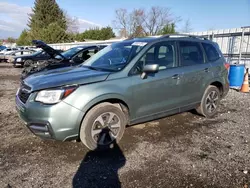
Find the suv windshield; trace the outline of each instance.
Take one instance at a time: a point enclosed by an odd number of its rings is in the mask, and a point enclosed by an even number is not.
[[[147,43],[146,40],[144,41],[137,41],[139,42],[133,41],[125,41],[117,43],[112,44],[100,51],[82,64],[82,66],[84,66],[101,69],[106,70],[114,71],[118,71],[124,68],[141,50]]]
[[[74,55],[78,52],[84,48],[82,47],[74,47],[70,49],[62,53],[61,53],[65,58],[70,59],[71,59],[73,55]],[[61,59],[62,59],[62,57],[58,55],[54,58]]]

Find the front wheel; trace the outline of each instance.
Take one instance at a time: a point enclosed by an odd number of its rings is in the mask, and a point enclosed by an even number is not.
[[[26,60],[23,65],[24,68],[26,68],[31,66],[35,63],[31,60]]]
[[[126,126],[126,117],[121,109],[118,104],[113,104],[105,102],[97,105],[92,108],[86,115],[82,123],[80,131],[80,138],[84,145],[85,145],[91,150],[98,150],[109,149],[114,143],[118,143],[122,137]]]
[[[200,106],[197,108],[197,112],[202,115],[208,118],[212,118],[217,112],[218,107],[220,102],[220,93],[219,89],[215,86],[210,85],[205,91],[203,96],[201,102]]]

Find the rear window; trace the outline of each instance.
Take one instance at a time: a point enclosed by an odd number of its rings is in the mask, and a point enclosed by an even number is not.
[[[207,56],[208,61],[212,62],[218,60],[220,57],[220,55],[216,49],[212,44],[204,43],[202,43],[202,45],[204,49]]]

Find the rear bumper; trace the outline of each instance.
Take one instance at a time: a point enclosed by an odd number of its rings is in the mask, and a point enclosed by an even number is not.
[[[230,87],[229,88],[229,83],[227,83],[223,86],[223,90],[222,97],[223,98],[228,94]]]
[[[20,118],[24,121],[27,127],[32,133],[41,138],[46,139],[51,139],[64,141],[69,140],[73,140],[78,138],[79,130],[82,119],[84,113],[81,111],[69,105],[63,101],[55,105],[44,105],[33,101],[29,99],[24,105],[16,95],[16,109],[18,113]]]

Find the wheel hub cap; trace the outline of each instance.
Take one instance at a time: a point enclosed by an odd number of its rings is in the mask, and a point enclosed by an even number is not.
[[[213,113],[217,108],[219,97],[217,92],[215,91],[213,91],[209,93],[206,99],[206,109],[209,113]]]
[[[121,122],[119,118],[115,113],[111,112],[106,112],[108,113],[104,113],[97,117],[92,126],[91,134],[92,138],[97,144],[102,145],[107,145],[114,141],[116,139],[121,127]]]

